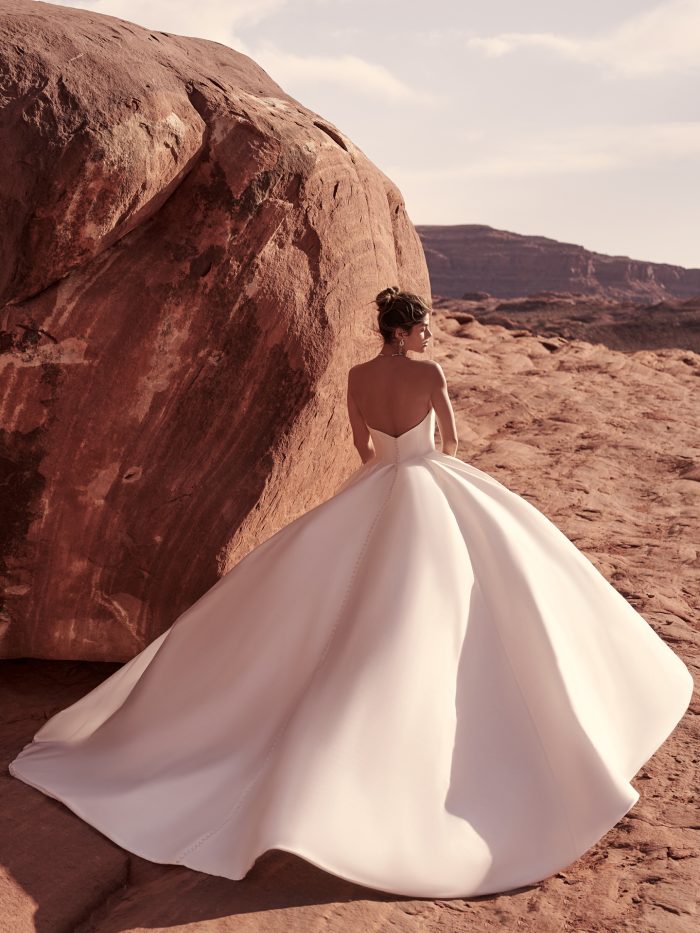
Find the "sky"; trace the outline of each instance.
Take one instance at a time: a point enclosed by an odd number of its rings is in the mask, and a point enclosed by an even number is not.
[[[399,186],[413,224],[483,224],[525,235],[542,235],[605,253],[700,268],[700,0],[496,0],[74,0],[54,4],[88,9],[126,19],[152,29],[215,40],[250,56],[289,94],[336,126]]]

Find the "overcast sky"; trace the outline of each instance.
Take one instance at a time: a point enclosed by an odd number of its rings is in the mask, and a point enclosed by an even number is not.
[[[399,186],[414,224],[481,223],[523,234],[544,235],[606,253],[700,268],[700,0],[474,0],[76,0],[58,5],[88,8],[163,31],[212,39],[252,56],[285,91],[336,125]]]

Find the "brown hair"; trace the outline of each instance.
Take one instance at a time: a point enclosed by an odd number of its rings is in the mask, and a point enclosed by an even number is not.
[[[426,301],[418,295],[409,292],[401,291],[396,287],[390,286],[378,293],[375,299],[378,310],[378,327],[386,344],[394,340],[394,333],[396,326],[409,330],[414,325],[421,322],[426,312],[432,310]]]

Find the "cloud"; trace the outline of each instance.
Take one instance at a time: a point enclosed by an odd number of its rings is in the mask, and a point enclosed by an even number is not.
[[[64,0],[49,0],[52,4],[80,8],[130,21],[149,29],[221,42],[245,53],[245,44],[234,32],[239,25],[255,25],[286,5],[290,0],[229,0],[223,3],[219,0],[151,0],[145,3],[140,0]]]
[[[334,56],[314,55],[299,55],[282,51],[270,43],[263,43],[247,53],[271,75],[275,81],[291,93],[298,95],[304,86],[334,85],[344,87],[366,96],[392,101],[405,101],[439,106],[442,98],[406,84],[385,67],[351,54]]]
[[[400,184],[410,181],[423,182],[477,178],[544,176],[601,172],[628,168],[641,163],[652,163],[700,156],[700,121],[694,122],[658,123],[623,125],[598,124],[529,134],[495,141],[489,146],[487,138],[474,157],[467,156],[451,167],[434,167],[424,170],[388,166],[384,170]]]
[[[77,6],[128,20],[151,29],[221,42],[249,56],[289,93],[295,96],[303,95],[306,85],[315,90],[320,84],[345,88],[362,96],[393,102],[405,101],[439,107],[443,101],[440,97],[412,87],[402,81],[383,65],[373,63],[355,55],[302,55],[283,51],[268,41],[252,46],[236,34],[237,27],[255,25],[288,4],[290,0],[211,0],[150,0],[145,4],[138,0],[59,0],[55,5]],[[310,8],[331,0],[294,0]]]
[[[700,0],[671,0],[627,19],[607,33],[596,37],[569,37],[552,33],[533,33],[508,32],[489,37],[470,37],[466,42],[468,47],[482,50],[488,57],[500,57],[523,48],[543,49],[574,61],[604,66],[619,74],[630,77],[661,74],[668,72],[689,72],[700,68]]]

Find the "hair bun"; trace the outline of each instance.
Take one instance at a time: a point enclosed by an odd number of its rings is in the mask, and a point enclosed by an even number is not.
[[[420,296],[411,292],[401,290],[394,286],[389,286],[380,291],[375,298],[375,302],[378,308],[378,327],[385,343],[393,344],[397,338],[397,333],[399,328],[409,332],[413,326],[424,321],[426,312],[430,313],[431,309],[427,301]]]
[[[385,310],[389,306],[396,295],[398,295],[400,290],[394,286],[389,286],[377,294],[375,301],[381,310]]]

